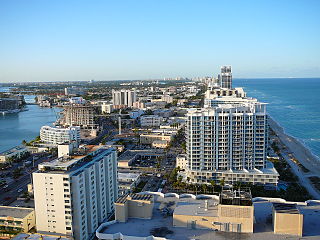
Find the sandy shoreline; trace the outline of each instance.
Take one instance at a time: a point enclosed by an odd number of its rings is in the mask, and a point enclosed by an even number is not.
[[[271,129],[276,133],[281,141],[289,150],[300,163],[312,172],[313,172],[320,175],[320,161],[318,157],[314,155],[311,151],[298,140],[295,138],[286,134],[281,126],[274,120],[269,116],[268,121],[269,124]]]

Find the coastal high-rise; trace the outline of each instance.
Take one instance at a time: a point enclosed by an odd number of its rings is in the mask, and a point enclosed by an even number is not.
[[[52,161],[39,164],[37,171],[33,173],[33,183],[35,204],[37,232],[43,232],[56,233],[60,235],[66,235],[71,236],[75,239],[83,240],[92,239],[96,229],[100,224],[108,219],[113,214],[114,210],[113,202],[117,199],[118,194],[117,175],[117,155],[115,150],[111,148],[105,148],[101,146],[94,146],[90,145],[79,148],[74,153],[68,152],[69,146],[60,148],[65,152],[59,153],[59,158]]]
[[[266,161],[267,139],[267,121],[266,104],[258,102],[256,99],[242,97],[217,97],[210,107],[201,109],[192,109],[188,111],[187,116],[186,136],[187,150],[187,164],[186,175],[193,183],[210,183],[211,180],[224,180],[226,183],[243,182],[268,184],[277,185],[278,174],[271,164]]]
[[[221,89],[222,88],[226,88],[231,89],[232,87],[232,75],[231,66],[222,66],[221,68],[221,72],[219,76],[219,81]]]
[[[133,107],[133,103],[137,101],[136,92],[137,91],[125,90],[118,90],[120,91],[113,90],[112,93],[113,105],[115,109],[124,108],[129,108]]]

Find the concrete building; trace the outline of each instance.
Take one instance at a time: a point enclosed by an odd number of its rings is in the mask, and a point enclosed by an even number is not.
[[[85,93],[84,89],[80,87],[71,86],[73,87],[68,87],[64,89],[65,91],[65,95],[74,95],[72,96],[79,95],[84,95]]]
[[[184,169],[186,169],[187,165],[186,155],[184,154],[179,154],[178,156],[177,154],[176,161],[176,168],[178,168],[178,167],[183,170]]]
[[[117,90],[112,90],[112,96],[113,106],[115,109],[126,108],[132,108],[134,103],[137,101],[136,91],[127,90],[123,90],[115,91]]]
[[[158,127],[160,126],[162,121],[162,117],[161,117],[157,115],[144,115],[140,117],[140,123],[141,127]]]
[[[277,185],[278,174],[270,162],[267,165],[266,157],[268,137],[267,136],[267,121],[266,104],[249,99],[240,99],[239,104],[220,104],[214,108],[194,109],[189,110],[187,114],[188,119],[186,129],[187,157],[187,167],[185,176],[190,178],[192,183],[208,183],[212,180],[224,180],[228,183],[233,183],[238,181],[243,182]]]
[[[116,204],[116,215],[115,220],[104,223],[97,229],[96,233],[97,239],[119,239],[128,240],[133,239],[138,240],[159,239],[163,240],[170,239],[220,239],[222,238],[214,238],[216,231],[243,233],[253,233],[254,215],[254,209],[250,192],[241,190],[242,191],[223,191],[220,196],[210,195],[201,195],[183,194],[179,195],[175,193],[161,194],[163,193],[143,193],[125,196],[117,200]],[[159,238],[154,236],[161,230],[166,233]],[[214,236],[208,238],[207,232]],[[206,238],[197,238],[202,235]],[[133,202],[130,206],[128,200]],[[226,238],[224,234],[222,239]]]
[[[0,153],[0,163],[3,163],[7,161],[12,158],[16,158],[18,159],[24,156],[29,152],[27,148],[25,146],[21,145],[22,146],[17,146],[8,150],[4,151],[5,152]]]
[[[231,66],[222,66],[221,68],[221,72],[219,76],[218,75],[218,80],[221,88],[226,88],[231,89],[232,87],[232,75]]]
[[[118,198],[115,203],[115,217],[116,221],[125,223],[126,221],[127,223],[128,218],[150,219],[151,219],[154,205],[153,202],[153,196],[148,194],[127,194],[123,196]]]
[[[5,233],[6,231],[11,232],[22,232],[27,233],[31,229],[35,227],[35,212],[33,208],[14,207],[4,206],[0,206],[0,224],[1,232]]]
[[[251,193],[246,191],[239,191],[223,190],[219,197],[219,203],[214,199],[209,199],[200,201],[182,202],[178,203],[173,213],[173,226],[177,227],[194,228],[204,228],[228,232],[249,233],[253,233],[254,213],[254,209],[252,203]]]
[[[273,209],[272,213],[273,225],[274,233],[277,234],[283,234],[294,235],[302,237],[303,231],[303,215],[299,210],[296,204],[278,203],[273,203]]]
[[[108,103],[104,102],[101,104],[101,112],[104,113],[108,113],[108,114],[112,112],[113,110],[113,104]]]
[[[152,145],[153,142],[159,140],[163,141],[167,141],[168,143],[173,139],[173,135],[166,134],[160,133],[152,133],[148,134],[141,134],[140,137],[140,143],[143,144],[148,144]]]
[[[64,107],[63,116],[61,123],[64,127],[76,126],[80,126],[81,129],[96,129],[98,125],[96,123],[94,117],[96,113],[96,109],[95,106],[89,105],[70,105],[72,106],[68,106]]]
[[[161,98],[161,100],[167,102],[168,103],[172,103],[173,101],[173,97],[169,95],[163,95]]]
[[[168,147],[169,146],[169,142],[165,140],[156,140],[152,142],[152,147],[155,148],[159,148],[163,149]]]
[[[50,144],[56,144],[69,143],[73,141],[81,142],[80,141],[80,127],[76,126],[68,127],[69,128],[54,127],[46,126],[42,126],[40,130],[40,137],[42,142]]]
[[[68,236],[72,236],[75,239],[92,239],[94,233],[99,224],[105,221],[113,214],[114,210],[113,202],[117,199],[118,194],[117,175],[117,155],[115,150],[101,146],[86,145],[79,148],[71,154],[57,154],[63,156],[49,162],[44,162],[38,165],[38,170],[33,173],[33,182],[36,217],[36,223],[38,232],[51,233],[55,233]]]
[[[140,183],[140,178],[141,174],[140,173],[120,172],[118,174],[118,180],[119,196],[121,196],[132,192],[136,186]]]

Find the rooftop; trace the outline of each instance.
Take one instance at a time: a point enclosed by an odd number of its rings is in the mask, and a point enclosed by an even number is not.
[[[34,209],[32,208],[26,208],[16,207],[0,206],[0,217],[7,217],[9,216],[15,218],[23,218],[34,211]]]
[[[138,200],[147,201],[151,201],[153,197],[153,195],[147,194],[126,194],[122,196],[117,199],[115,203],[120,203],[120,204],[124,203],[128,200]]]
[[[276,212],[279,213],[296,214],[300,214],[300,213],[299,209],[298,209],[296,204],[277,203],[273,203],[273,207]]]
[[[83,165],[89,161],[94,157],[98,155],[107,150],[110,150],[110,148],[104,146],[94,145],[87,145],[80,148],[70,156],[57,158],[49,162],[45,162],[41,163],[37,166],[40,171],[68,171],[76,167],[82,166]]]

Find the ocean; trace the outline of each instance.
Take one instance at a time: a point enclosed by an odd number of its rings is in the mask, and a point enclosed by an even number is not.
[[[249,97],[256,97],[259,101],[268,103],[267,110],[270,116],[282,126],[287,134],[294,137],[300,141],[311,150],[311,152],[319,158],[320,156],[320,78],[275,78],[271,79],[233,79],[233,87],[243,87]]]
[[[268,103],[267,109],[272,118],[276,120],[284,129],[286,133],[298,139],[317,156],[320,157],[320,78],[315,79],[307,78],[283,78],[275,79],[234,79],[233,82],[234,87],[244,87],[248,96],[257,98],[260,101]],[[49,108],[41,108],[36,105],[28,105],[29,111],[4,116],[0,116],[0,152],[20,144],[22,140],[30,140],[39,135],[39,130],[42,125],[51,124],[56,120],[56,110]],[[29,96],[27,100],[32,101],[33,97]]]

